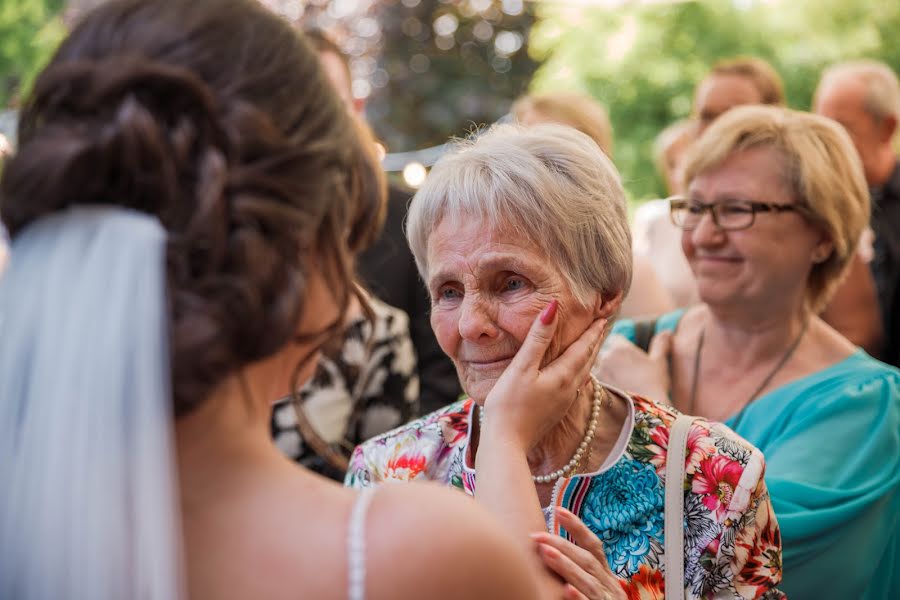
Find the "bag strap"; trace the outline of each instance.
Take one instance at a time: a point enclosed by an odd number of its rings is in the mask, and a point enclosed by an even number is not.
[[[664,539],[665,573],[665,599],[670,600],[685,598],[684,571],[684,484],[687,436],[695,417],[679,414],[670,430],[666,465]]]
[[[656,332],[657,318],[634,321],[634,327],[635,331],[634,344],[645,352],[648,352],[650,344]]]

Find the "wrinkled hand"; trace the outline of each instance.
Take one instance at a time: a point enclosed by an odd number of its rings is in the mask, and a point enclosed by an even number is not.
[[[531,535],[538,546],[538,552],[544,564],[566,582],[564,590],[564,598],[571,600],[626,600],[627,597],[618,579],[609,568],[601,541],[577,516],[565,509],[556,508],[556,516],[560,523],[571,535],[575,543],[570,542],[562,537],[545,532]]]
[[[557,358],[545,366],[541,365],[558,325],[554,301],[535,320],[524,342],[485,400],[485,419],[483,435],[510,440],[527,451],[531,449],[547,432],[561,420],[575,400],[579,388],[589,380],[591,369],[607,320],[597,319]]]
[[[599,380],[604,382],[663,404],[670,404],[669,395],[671,387],[668,365],[668,361],[672,345],[672,334],[669,330],[655,334],[647,354],[621,335],[611,335],[606,341],[597,356],[592,372]]]

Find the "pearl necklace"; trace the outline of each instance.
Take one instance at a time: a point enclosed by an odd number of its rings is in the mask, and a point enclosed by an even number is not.
[[[575,453],[566,465],[551,473],[544,475],[531,475],[534,483],[547,483],[554,482],[569,473],[574,471],[582,458],[589,449],[594,438],[604,393],[604,389],[598,380],[592,374],[591,379],[594,390],[590,419],[584,436]],[[485,412],[482,406],[479,410],[479,423],[483,430]]]

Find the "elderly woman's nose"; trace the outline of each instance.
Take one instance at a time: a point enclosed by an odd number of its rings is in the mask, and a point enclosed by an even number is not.
[[[495,321],[495,309],[484,299],[476,295],[467,295],[463,300],[460,312],[459,325],[460,336],[465,339],[474,340],[484,337],[496,337],[498,330]]]

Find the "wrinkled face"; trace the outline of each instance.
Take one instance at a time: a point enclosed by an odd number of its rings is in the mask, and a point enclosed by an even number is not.
[[[815,262],[826,259],[832,246],[822,233],[797,212],[759,212],[750,228],[737,231],[723,231],[715,226],[709,213],[705,214],[696,228],[682,233],[682,248],[696,278],[701,299],[708,304],[729,307],[748,306],[755,311],[786,300],[803,302],[809,274]],[[734,154],[718,167],[697,175],[689,185],[688,196],[695,201],[712,204],[738,200],[776,204],[793,204],[796,200],[782,182],[780,154],[770,148],[755,148]]]
[[[578,302],[557,267],[551,263],[538,245],[515,234],[492,231],[473,218],[459,223],[444,218],[428,240],[428,286],[432,301],[431,323],[441,348],[454,362],[463,388],[477,403],[482,403],[521,346],[532,324],[542,309],[554,298],[559,301],[558,328],[544,362],[550,362],[569,346],[592,323],[595,301],[587,308]]]
[[[749,78],[734,74],[713,74],[705,79],[698,88],[695,100],[695,113],[698,119],[698,133],[702,133],[713,121],[730,109],[740,105],[761,104],[762,96]]]
[[[886,136],[882,133],[882,129],[873,117],[865,110],[865,86],[859,82],[852,80],[826,82],[818,92],[815,99],[814,112],[840,123],[850,136],[862,161],[867,180],[872,180],[871,174],[884,138],[890,139],[890,133]]]

